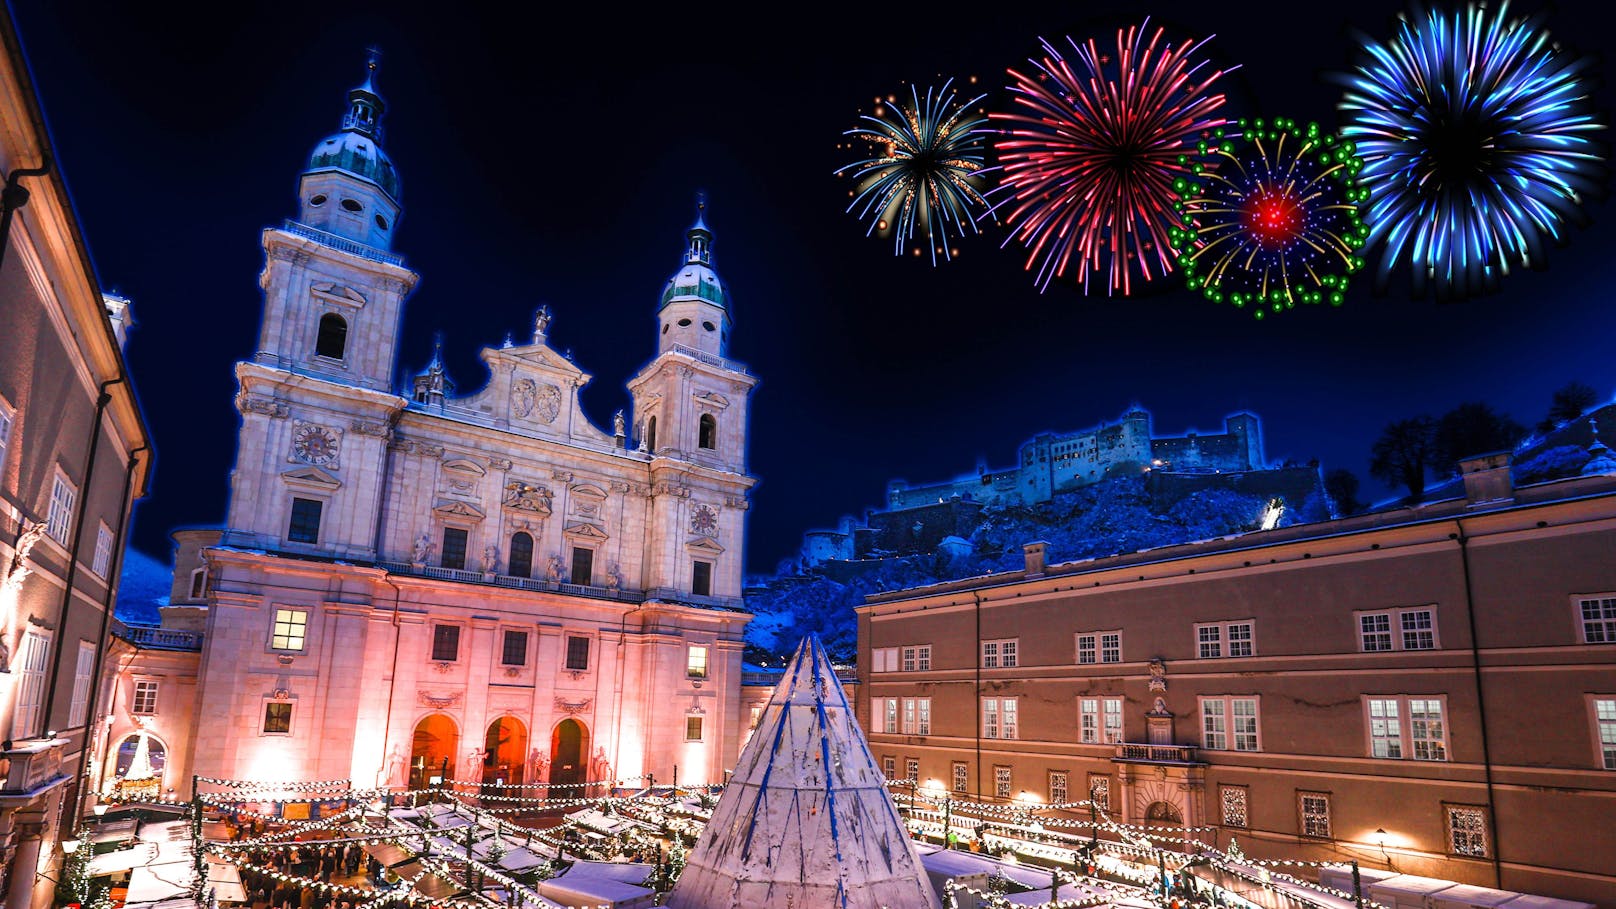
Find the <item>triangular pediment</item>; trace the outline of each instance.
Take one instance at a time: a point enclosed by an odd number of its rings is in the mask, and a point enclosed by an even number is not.
[[[281,474],[282,480],[290,485],[327,490],[335,490],[341,486],[341,482],[333,475],[316,467],[309,466],[286,471]]]
[[[522,366],[535,367],[547,372],[557,372],[570,376],[582,375],[582,370],[546,344],[541,343],[502,349],[498,351],[498,355],[518,361],[518,373],[522,372]]]
[[[599,525],[583,522],[576,522],[567,525],[564,529],[564,533],[568,536],[582,539],[599,540],[608,540],[608,535]]]
[[[711,538],[703,536],[697,536],[690,539],[686,545],[687,550],[694,552],[715,555],[722,554],[726,550]]]
[[[694,396],[696,401],[721,409],[729,407],[729,401],[726,397],[715,392],[708,391]]]
[[[481,519],[485,517],[485,513],[480,509],[468,503],[457,501],[442,501],[433,509],[436,514],[444,516]]]

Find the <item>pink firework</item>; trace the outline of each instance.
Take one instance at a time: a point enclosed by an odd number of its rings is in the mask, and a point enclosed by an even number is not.
[[[1093,39],[1082,45],[1068,37],[1076,61],[1066,59],[1047,41],[1041,40],[1046,56],[1030,62],[1037,72],[1027,75],[1009,69],[1014,106],[1010,113],[990,113],[990,120],[1002,122],[995,144],[1002,173],[991,215],[1006,207],[1012,237],[1028,248],[1027,270],[1036,268],[1039,291],[1075,266],[1077,281],[1087,294],[1091,276],[1103,275],[1110,293],[1129,294],[1134,271],[1145,281],[1172,271],[1175,254],[1167,232],[1176,223],[1174,181],[1194,173],[1193,157],[1208,132],[1229,122],[1215,113],[1226,99],[1209,91],[1224,70],[1203,73],[1206,64],[1192,58],[1204,42],[1164,43],[1160,27],[1145,41],[1148,19],[1141,25],[1118,30],[1116,56],[1102,55]]]

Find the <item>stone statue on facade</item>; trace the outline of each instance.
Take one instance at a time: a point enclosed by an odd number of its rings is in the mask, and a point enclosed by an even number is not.
[[[563,583],[566,579],[562,560],[560,554],[553,554],[549,557],[548,564],[548,579],[554,581]]]
[[[529,764],[531,779],[535,782],[542,782],[546,780],[550,763],[547,753],[539,749],[533,749],[530,755]]]
[[[498,548],[491,544],[485,547],[482,554],[481,565],[481,569],[483,573],[490,574],[495,572],[497,568],[499,555]]]
[[[386,777],[388,786],[402,786],[405,782],[404,776],[405,758],[401,744],[395,744],[390,751],[387,761]]]
[[[538,343],[546,339],[548,327],[553,319],[547,305],[541,305],[535,314],[534,327],[534,343]]]
[[[620,409],[615,412],[613,416],[614,436],[621,438],[626,436],[626,423],[624,411]]]
[[[416,564],[424,564],[431,556],[433,545],[428,534],[423,530],[416,539],[412,548],[411,561]]]
[[[616,561],[608,564],[606,575],[606,581],[605,585],[608,590],[620,590],[622,586],[622,578],[620,567]]]

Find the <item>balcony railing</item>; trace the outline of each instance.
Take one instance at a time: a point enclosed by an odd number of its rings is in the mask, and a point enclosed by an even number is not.
[[[63,748],[69,740],[41,738],[17,743],[11,748],[0,753],[8,765],[0,782],[0,798],[21,796],[29,798],[70,779],[63,769]]]
[[[435,566],[385,561],[377,564],[389,571],[398,574],[504,587],[634,603],[641,602],[645,597],[640,591],[567,583],[544,579],[525,578]]]
[[[146,626],[125,626],[119,633],[138,647],[150,649],[199,652],[202,648],[204,632],[198,631]]]
[[[1169,745],[1134,743],[1121,743],[1117,745],[1116,760],[1133,762],[1186,764],[1197,763],[1196,754],[1196,746],[1188,745]]]
[[[282,228],[285,232],[316,241],[340,251],[371,260],[402,267],[404,263],[403,256],[373,247],[291,220],[286,220]]]
[[[673,352],[690,357],[700,362],[744,375],[748,374],[746,367],[738,362],[713,355],[685,345],[674,343],[670,348]]]
[[[784,672],[783,668],[779,670],[763,670],[743,671],[741,685],[746,686],[775,686],[783,676]],[[835,672],[838,679],[845,683],[856,683],[858,679],[856,667],[836,667]]]

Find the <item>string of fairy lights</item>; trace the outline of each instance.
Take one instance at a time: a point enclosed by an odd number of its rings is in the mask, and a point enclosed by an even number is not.
[[[244,819],[275,825],[268,833],[225,841],[199,838],[199,854],[210,854],[266,881],[354,901],[355,909],[382,909],[426,905],[440,909],[486,909],[529,901],[543,905],[531,873],[547,875],[574,858],[609,860],[622,855],[645,855],[644,849],[672,836],[678,855],[709,820],[715,787],[656,787],[651,775],[565,785],[449,781],[429,789],[354,788],[349,780],[263,782],[200,777],[196,780],[220,791],[197,791],[192,800],[142,799],[140,803],[215,810],[237,821]],[[1248,858],[1232,843],[1226,852],[1196,837],[1217,832],[1217,827],[1122,823],[1094,800],[1008,804],[961,799],[907,779],[887,781],[900,808],[907,802],[907,825],[914,835],[973,841],[985,852],[1050,864],[1051,888],[1064,883],[1083,888],[1081,895],[1042,902],[1043,909],[1089,909],[1111,898],[1093,891],[1095,884],[1144,892],[1167,885],[1169,867],[1209,862],[1238,879],[1268,889],[1284,883],[1341,899],[1360,899],[1364,909],[1387,909],[1380,904],[1286,872],[1350,866],[1349,862]],[[408,856],[377,873],[377,887],[300,874],[272,856],[353,844],[395,846]],[[969,895],[982,905],[1000,905],[1003,893],[948,882],[946,905],[957,906],[957,894]],[[556,826],[541,830],[504,820],[508,815],[556,811],[568,815]],[[288,821],[283,808],[296,802],[326,807],[321,817]],[[453,896],[431,896],[420,888],[430,874],[461,890]],[[601,790],[603,795],[551,797],[551,790]],[[498,863],[515,850],[528,849],[511,871]],[[420,871],[408,878],[394,870],[409,867]],[[634,781],[646,786],[619,796]],[[1090,878],[1070,870],[1086,867]],[[1102,830],[1117,839],[1098,839]]]

